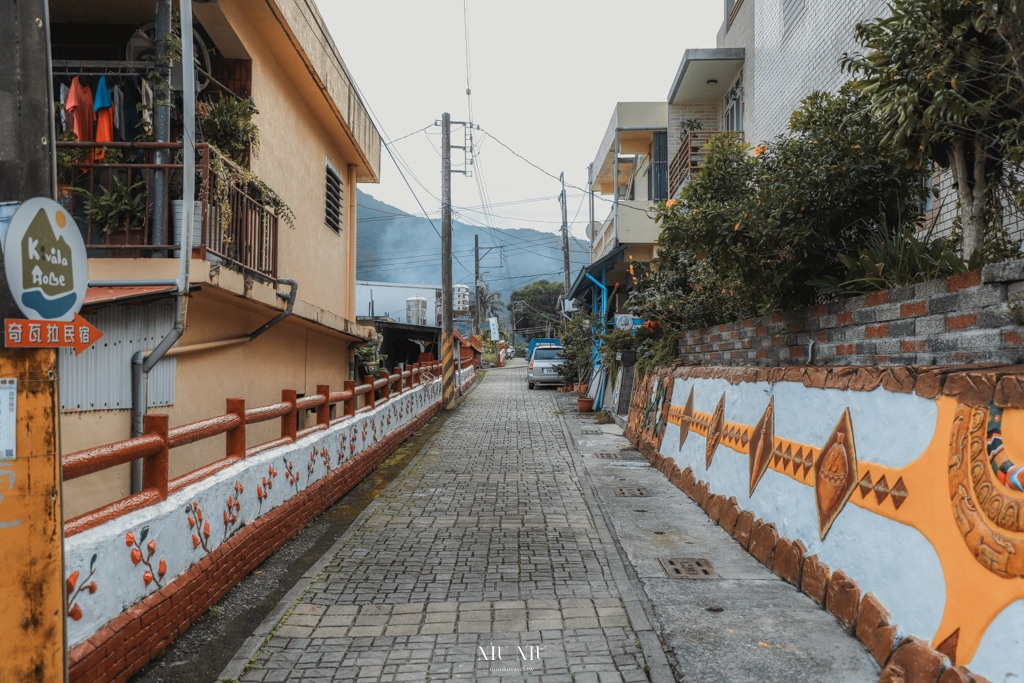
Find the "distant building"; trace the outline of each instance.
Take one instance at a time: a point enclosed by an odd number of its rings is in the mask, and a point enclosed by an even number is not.
[[[441,297],[441,285],[417,284],[371,281],[356,281],[356,305],[359,317],[376,317],[386,316],[397,322],[417,324],[418,321],[410,320],[406,310],[409,299],[419,296],[427,300],[425,325],[430,327],[439,326],[438,311],[438,303]]]

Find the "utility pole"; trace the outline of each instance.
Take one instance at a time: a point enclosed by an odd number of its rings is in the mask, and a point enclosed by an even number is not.
[[[478,337],[480,336],[480,265],[479,242],[479,233],[474,236],[474,256],[475,264],[474,287],[474,297],[473,334]]]
[[[0,385],[4,385],[4,427],[7,431],[9,411],[16,412],[13,433],[3,433],[5,443],[13,444],[12,452],[0,452],[0,543],[3,547],[4,582],[0,583],[0,633],[5,634],[0,649],[0,681],[66,681],[62,495],[58,418],[56,349],[8,349],[0,350]],[[20,0],[3,3],[4,17],[0,24],[0,167],[0,216],[9,217],[19,204],[36,197],[56,198],[55,139],[48,5],[46,0]],[[23,317],[7,283],[7,262],[0,256],[0,319]]]
[[[567,199],[563,172],[560,176],[561,186],[562,186],[560,198],[562,217],[562,233],[564,272],[564,295],[568,298],[570,287],[570,262],[569,243],[567,221]]]
[[[446,112],[442,116],[442,219],[441,248],[442,266],[442,408],[447,411],[454,410],[456,404],[453,323],[452,241],[451,190],[451,121],[450,114]]]

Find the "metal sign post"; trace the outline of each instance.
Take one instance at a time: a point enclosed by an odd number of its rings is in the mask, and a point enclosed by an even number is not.
[[[66,681],[65,612],[61,470],[58,430],[57,351],[52,348],[0,349],[0,564],[0,634],[0,681]],[[47,0],[22,0],[4,4],[4,19],[0,24],[0,106],[0,213],[6,219],[15,203],[29,204],[35,198],[56,196],[54,125]],[[74,321],[74,302],[67,309],[70,282],[79,275],[56,235],[70,227],[46,226],[40,220],[24,243],[27,254],[4,254],[0,279],[0,319],[30,318]],[[22,287],[17,300],[9,288],[12,268],[30,261],[28,287]],[[45,257],[39,235],[47,232]],[[23,271],[17,281],[25,283]],[[42,315],[27,314],[26,308]]]

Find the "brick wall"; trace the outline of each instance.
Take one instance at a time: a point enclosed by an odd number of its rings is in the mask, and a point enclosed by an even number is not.
[[[825,365],[947,365],[971,363],[1018,364],[1024,356],[1024,327],[1020,323],[1019,301],[1024,300],[1024,260],[986,266],[984,270],[847,299],[786,314],[779,313],[682,333],[680,340],[680,360],[692,364],[781,366],[807,364],[809,342],[813,341],[813,364]]]

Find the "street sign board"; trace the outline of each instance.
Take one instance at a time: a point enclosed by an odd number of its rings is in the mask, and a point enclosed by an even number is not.
[[[88,263],[84,241],[74,220],[61,205],[51,199],[38,197],[23,203],[12,219],[3,244],[7,280],[15,302],[27,318],[35,320],[72,322],[84,303],[88,284]]]
[[[491,340],[496,342],[500,339],[499,332],[498,321],[497,317],[489,317],[488,320],[490,328],[490,332]]]
[[[630,314],[620,314],[615,316],[615,327],[619,330],[631,330],[634,326],[634,317]]]
[[[103,336],[102,332],[76,313],[73,322],[9,319],[5,320],[4,339],[6,348],[74,348],[76,357]]]

